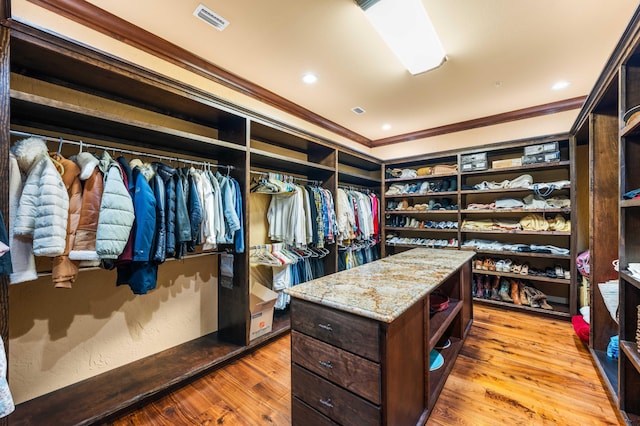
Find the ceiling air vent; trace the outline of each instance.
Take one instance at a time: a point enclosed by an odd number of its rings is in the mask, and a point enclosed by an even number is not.
[[[200,3],[194,12],[193,15],[220,31],[224,30],[228,26],[229,22],[224,18],[201,4]]]
[[[362,114],[366,112],[363,108],[359,107],[356,106],[351,109],[354,113],[358,115]]]

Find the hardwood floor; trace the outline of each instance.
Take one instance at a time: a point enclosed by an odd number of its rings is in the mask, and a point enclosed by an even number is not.
[[[474,325],[427,423],[434,426],[465,425],[621,425],[595,370],[588,351],[575,335],[569,322],[477,305],[474,309]],[[115,421],[113,425],[248,425],[290,425],[290,339],[287,335],[209,375],[203,377]]]

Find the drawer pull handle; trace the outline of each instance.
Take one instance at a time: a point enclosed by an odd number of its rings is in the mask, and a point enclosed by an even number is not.
[[[330,398],[329,398],[325,400],[324,399],[320,399],[319,402],[324,405],[330,408],[334,408],[334,406]]]
[[[331,324],[318,324],[318,328],[319,327],[328,331],[333,331]]]
[[[319,361],[319,364],[324,367],[327,368],[332,369],[333,367],[331,361]]]

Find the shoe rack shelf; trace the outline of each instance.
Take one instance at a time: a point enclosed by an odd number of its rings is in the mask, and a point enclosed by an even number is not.
[[[554,278],[546,276],[526,274],[522,274],[509,272],[491,271],[479,269],[473,269],[473,274],[483,274],[493,276],[499,276],[509,278],[514,278],[525,279],[531,281],[537,281],[546,282],[569,285],[571,281],[570,279],[558,278]]]
[[[640,114],[635,114],[628,118],[628,122],[620,121],[619,156],[620,165],[619,190],[619,282],[620,300],[618,313],[619,323],[618,400],[621,411],[635,424],[640,424],[640,328],[640,280],[627,269],[630,264],[640,262],[640,237],[638,233],[640,226],[640,199],[626,199],[622,196],[627,192],[640,188],[640,173],[636,165],[640,162]],[[631,57],[620,68],[621,87],[620,111],[625,112],[640,105],[640,46],[636,46]]]
[[[559,265],[573,277],[576,273],[573,260],[576,254],[572,244],[575,240],[573,231],[555,230],[463,229],[464,220],[501,219],[517,220],[532,214],[552,219],[558,214],[566,220],[575,221],[574,208],[559,208],[554,207],[530,209],[519,208],[507,209],[467,209],[471,203],[490,204],[501,198],[522,199],[537,192],[533,187],[477,189],[473,186],[485,181],[499,183],[527,174],[532,176],[534,184],[567,181],[571,182],[573,162],[573,147],[568,135],[553,135],[547,137],[494,144],[481,149],[449,151],[438,156],[427,156],[411,158],[400,162],[389,162],[384,165],[383,178],[383,204],[385,208],[385,221],[383,229],[383,255],[389,254],[420,245],[386,242],[393,237],[405,238],[440,238],[456,242],[454,247],[441,247],[447,249],[465,249],[464,242],[473,239],[490,240],[508,244],[525,244],[550,245],[569,250],[569,255],[528,251],[513,251],[475,250],[479,256],[513,260],[521,263],[528,262],[537,269],[544,271]],[[473,274],[500,275],[512,279],[519,279],[549,295],[554,309],[550,310],[527,307],[526,310],[565,317],[577,311],[577,280],[573,279],[480,270]],[[484,170],[462,171],[462,155],[486,152],[489,167],[495,161],[522,157],[525,146],[540,144],[557,141],[560,157],[559,161],[504,168],[489,168]],[[457,164],[459,172],[454,174],[407,177],[391,177],[387,171],[395,169],[417,169],[439,164]],[[421,185],[456,178],[456,191],[446,191],[431,190],[419,193]],[[451,198],[450,205],[457,207],[452,210],[424,210],[424,205],[436,198]],[[422,227],[421,222],[457,221],[458,225],[455,229],[428,228]],[[564,196],[571,199],[574,182],[552,190],[548,197]],[[397,226],[405,219],[417,221],[418,226]],[[418,208],[397,210],[393,208],[402,202]],[[413,192],[397,194],[398,189]],[[526,308],[511,304],[516,310]],[[479,302],[485,301],[481,298],[475,300]]]
[[[578,239],[578,250],[590,249],[590,325],[589,348],[596,366],[613,402],[618,406],[622,424],[640,424],[640,354],[638,350],[639,330],[640,281],[628,272],[628,264],[640,261],[640,199],[625,200],[622,194],[640,187],[640,173],[637,166],[640,161],[640,115],[625,117],[626,113],[640,104],[640,7],[635,12],[597,81],[584,103],[570,132],[578,148],[578,153],[589,165],[577,171],[589,180],[578,188],[578,203],[581,207],[579,216],[584,217]],[[598,284],[618,279],[619,289],[617,315],[610,314]],[[619,337],[618,358],[608,356],[607,351],[611,338]],[[619,258],[619,273],[614,268],[611,262]]]
[[[481,250],[475,250],[477,254],[481,254],[491,256],[491,255],[495,256],[500,255],[515,257],[513,256],[525,258],[531,257],[534,258],[542,258],[563,260],[567,260],[571,259],[571,255],[560,255],[544,253],[527,252],[507,251]]]

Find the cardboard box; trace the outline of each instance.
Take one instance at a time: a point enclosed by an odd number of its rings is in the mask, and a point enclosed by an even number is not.
[[[466,171],[485,170],[488,168],[487,153],[485,152],[483,153],[479,153],[463,155],[461,157],[461,171]]]
[[[277,297],[277,293],[266,287],[257,283],[253,283],[251,287],[250,298],[250,310],[251,314],[250,333],[250,341],[265,334],[271,332],[272,328],[274,307]]]
[[[513,159],[508,159],[498,160],[492,161],[492,168],[495,169],[503,168],[516,167],[522,166],[522,158],[511,158]]]
[[[524,146],[524,156],[531,156],[544,153],[551,152],[559,151],[559,147],[558,142],[551,142],[547,143],[541,144],[536,145]]]
[[[533,164],[551,162],[560,161],[560,151],[550,152],[533,155],[526,155],[522,157],[522,165],[526,165]]]

